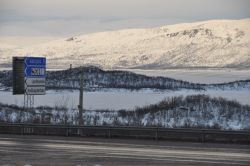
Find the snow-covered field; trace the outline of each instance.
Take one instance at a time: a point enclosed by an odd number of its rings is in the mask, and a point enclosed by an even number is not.
[[[175,69],[155,70],[151,70],[131,69],[126,69],[126,71],[130,71],[139,74],[141,74],[149,76],[159,76],[168,77],[180,80],[182,80],[195,83],[203,83],[207,84],[212,83],[222,83],[235,81],[239,80],[243,80],[250,79],[250,69],[239,70],[235,69]]]
[[[191,90],[171,91],[165,91],[143,90],[137,91],[119,90],[104,90],[92,92],[84,92],[84,108],[92,110],[99,109],[109,109],[113,110],[124,109],[130,109],[156,103],[162,100],[167,97],[177,96],[181,95],[185,96],[188,95],[203,94],[207,94],[213,97],[223,97],[227,99],[239,101],[242,104],[250,104],[250,91],[243,91],[245,90],[237,91],[224,91],[220,90],[198,91]],[[50,106],[65,106],[69,108],[77,108],[79,97],[79,92],[76,90],[71,91],[67,90],[59,91],[55,91],[49,90],[45,96],[35,96],[35,106],[41,106],[45,105]],[[0,91],[0,103],[15,104],[21,106],[23,105],[23,95],[13,96],[11,92],[7,91]]]

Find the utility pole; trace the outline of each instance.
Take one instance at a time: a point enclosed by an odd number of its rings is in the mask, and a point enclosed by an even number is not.
[[[80,77],[80,86],[79,99],[79,103],[78,107],[79,111],[79,122],[78,120],[79,125],[83,125],[83,114],[82,116],[83,112],[83,70]]]

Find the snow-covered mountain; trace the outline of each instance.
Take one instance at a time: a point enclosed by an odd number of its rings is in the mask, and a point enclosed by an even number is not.
[[[114,31],[89,34],[76,36],[26,48],[20,48],[6,47],[1,44],[0,49],[0,66],[5,67],[11,64],[11,56],[24,56],[29,55],[46,56],[48,59],[48,64],[50,68],[68,68],[71,63],[74,67],[86,64],[100,66],[107,69],[122,68],[147,68],[155,69],[177,67],[225,67],[250,68],[250,19],[244,19],[242,20],[215,20],[203,22],[191,23],[172,25],[148,29],[129,29]]]

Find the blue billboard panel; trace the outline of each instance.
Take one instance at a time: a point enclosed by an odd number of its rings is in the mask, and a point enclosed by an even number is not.
[[[41,66],[26,66],[25,73],[25,77],[45,77],[46,75],[46,71],[45,67]]]
[[[25,65],[28,66],[45,66],[46,64],[46,58],[42,57],[25,57]]]

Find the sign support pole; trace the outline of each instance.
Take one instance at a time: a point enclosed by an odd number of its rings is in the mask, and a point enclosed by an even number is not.
[[[25,93],[24,96],[24,108],[26,109],[30,109],[34,108],[34,95],[29,95]]]
[[[80,84],[79,95],[79,103],[78,107],[79,111],[78,124],[78,125],[82,126],[80,125],[83,125],[83,81],[84,83],[83,78],[83,70],[80,76],[80,79],[79,84]],[[80,128],[78,131],[78,134],[82,136],[83,132],[82,128],[81,130]]]
[[[80,89],[79,93],[80,91],[79,98],[79,103],[78,107],[79,111],[79,125],[83,125],[83,119],[82,119],[83,117],[82,113],[83,115],[83,71],[80,77]]]

